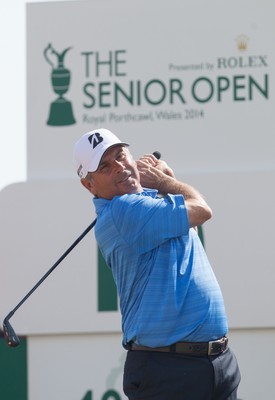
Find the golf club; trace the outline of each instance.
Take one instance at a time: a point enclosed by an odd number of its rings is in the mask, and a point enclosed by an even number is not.
[[[37,283],[13,309],[9,313],[4,319],[3,324],[4,337],[5,337],[10,347],[17,347],[20,343],[20,341],[9,321],[14,314],[25,302],[31,295],[42,283],[54,270],[73,249],[87,234],[94,226],[96,222],[96,218],[85,230],[63,254],[49,270]],[[161,154],[158,150],[152,153],[157,159],[161,159]]]
[[[6,338],[9,346],[11,347],[15,347],[19,345],[20,341],[9,321],[10,319],[19,308],[42,283],[54,270],[83,238],[87,235],[89,231],[93,228],[96,223],[96,218],[85,230],[73,243],[55,263],[49,270],[25,296],[4,319],[3,324],[4,337]]]

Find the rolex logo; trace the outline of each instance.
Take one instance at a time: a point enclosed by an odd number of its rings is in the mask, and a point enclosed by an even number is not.
[[[246,51],[247,47],[248,47],[248,43],[249,39],[248,37],[242,34],[240,35],[236,38],[236,41],[238,50],[242,52]]]

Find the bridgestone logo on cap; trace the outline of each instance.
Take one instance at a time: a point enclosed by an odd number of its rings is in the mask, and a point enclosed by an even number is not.
[[[103,141],[103,137],[100,135],[101,134],[97,132],[93,134],[88,137],[88,139],[90,143],[91,144],[92,144],[93,149],[99,144]]]

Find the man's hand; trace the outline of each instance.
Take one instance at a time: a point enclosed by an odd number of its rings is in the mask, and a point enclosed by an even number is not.
[[[149,188],[159,189],[160,183],[163,178],[163,174],[174,178],[175,177],[172,169],[168,166],[166,162],[162,160],[158,160],[153,154],[144,154],[137,162],[137,166],[140,173],[141,183],[142,186]]]

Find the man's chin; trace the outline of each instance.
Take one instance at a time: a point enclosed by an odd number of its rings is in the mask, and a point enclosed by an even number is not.
[[[143,190],[142,189],[137,181],[131,178],[126,179],[128,180],[122,182],[121,185],[123,187],[122,192],[123,190],[124,194],[134,194],[139,192]]]

